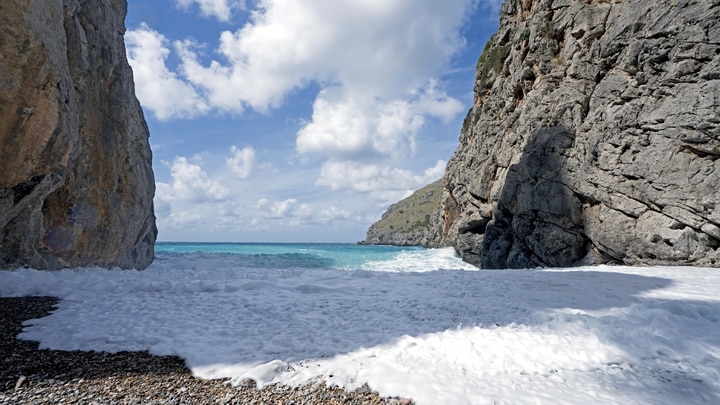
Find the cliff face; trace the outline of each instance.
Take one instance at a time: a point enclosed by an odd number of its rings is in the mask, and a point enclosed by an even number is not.
[[[720,0],[506,0],[502,7],[499,31],[492,38],[478,64],[474,104],[464,123],[458,149],[447,166],[445,192],[439,219],[442,230],[434,243],[452,243],[466,260],[486,268],[509,268],[606,263],[720,265]]]
[[[443,186],[443,180],[441,179],[417,191],[410,196],[389,207],[380,220],[374,224],[368,229],[366,239],[359,243],[369,245],[373,244],[386,245],[411,246],[427,246],[439,231],[438,208],[442,200]]]
[[[28,266],[50,269],[88,265],[145,268],[152,260],[156,232],[152,202],[154,186],[147,127],[138,101],[135,96],[132,72],[127,62],[123,40],[126,5],[124,0],[4,0],[0,5],[0,215],[0,267]]]

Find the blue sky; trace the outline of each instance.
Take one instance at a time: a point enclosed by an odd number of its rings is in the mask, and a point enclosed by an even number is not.
[[[160,241],[313,242],[353,242],[364,239],[366,230],[388,206],[440,177],[457,144],[462,121],[472,102],[474,68],[485,43],[497,28],[500,0],[128,0],[126,45],[139,99],[149,126],[156,185],[155,207]]]

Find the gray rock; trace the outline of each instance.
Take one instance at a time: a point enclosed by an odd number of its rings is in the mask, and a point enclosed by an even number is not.
[[[105,267],[144,268],[153,260],[153,248],[156,236],[153,208],[154,183],[147,128],[140,105],[135,96],[132,72],[127,62],[124,44],[126,1],[46,0],[41,1],[11,0],[0,2],[0,203],[0,267],[29,266],[46,269],[92,265]]]
[[[437,223],[440,230],[429,244],[452,244],[466,260],[486,268],[508,268],[609,263],[640,265],[669,264],[720,267],[720,31],[720,2],[709,0],[610,1],[506,0],[502,7],[499,26],[478,66],[474,105],[469,112],[460,136],[460,145],[446,168],[444,197]]]

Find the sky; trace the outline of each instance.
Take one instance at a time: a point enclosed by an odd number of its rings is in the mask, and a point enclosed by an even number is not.
[[[476,62],[487,40],[497,29],[500,0],[129,0],[125,40],[129,62],[133,68],[136,92],[148,121],[156,184],[155,209],[160,241],[285,242],[354,242],[364,239],[366,230],[392,204],[441,177],[457,145],[462,121],[471,104]]]

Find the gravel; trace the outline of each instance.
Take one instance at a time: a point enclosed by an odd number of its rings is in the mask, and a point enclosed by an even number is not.
[[[411,405],[413,400],[398,398],[383,398],[366,385],[355,391],[349,391],[317,381],[298,388],[275,384],[258,390],[252,380],[238,386],[229,385],[228,380],[204,380],[193,377],[181,358],[173,356],[155,356],[145,352],[120,352],[114,354],[99,352],[40,350],[37,342],[16,340],[24,321],[48,315],[60,300],[52,297],[21,297],[17,298],[0,298],[0,404],[55,404],[59,403],[106,404],[275,404],[291,405],[312,404],[346,404]]]

